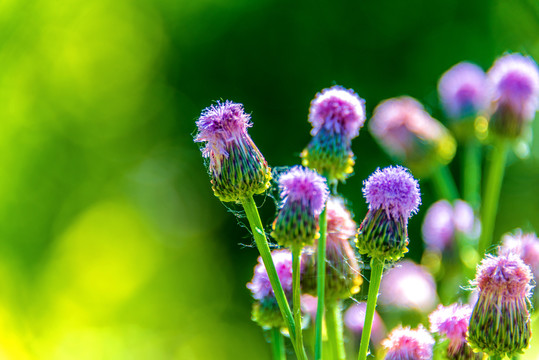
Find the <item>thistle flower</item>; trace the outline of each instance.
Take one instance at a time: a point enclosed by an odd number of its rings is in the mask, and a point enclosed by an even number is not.
[[[343,318],[345,327],[353,333],[358,338],[360,338],[363,330],[366,311],[367,302],[359,302],[351,305],[346,311]],[[375,310],[371,332],[371,341],[377,348],[385,336],[386,330],[382,319],[379,314]]]
[[[408,327],[404,328],[400,327],[394,329],[382,343],[382,345],[387,351],[385,358],[385,360],[406,360],[410,359],[417,360],[431,360],[433,356],[433,347],[435,342],[433,338],[429,333],[421,324],[417,330],[412,330]]]
[[[422,232],[423,238],[428,247],[434,248],[440,250],[444,250],[451,246],[455,239],[455,235],[459,233],[471,235],[474,229],[475,219],[473,210],[469,204],[460,200],[456,200],[454,207],[447,200],[441,200],[431,205],[426,214],[422,227]]]
[[[350,213],[345,207],[341,199],[330,197],[327,204],[327,214],[326,269],[325,293],[326,299],[334,300],[347,298],[359,292],[362,281],[359,268],[358,261],[350,244],[350,240],[355,236],[356,230],[356,223],[354,222]],[[302,274],[302,288],[304,293],[315,295],[317,294],[317,245],[305,250],[302,256],[302,264],[304,264],[304,271]]]
[[[497,59],[487,74],[488,78],[492,85],[493,89],[493,114],[491,118],[491,128],[497,134],[504,137],[513,138],[520,136],[527,125],[532,121],[539,106],[539,70],[534,60],[530,57],[529,57],[517,53],[513,54],[507,54]]]
[[[453,159],[456,149],[456,142],[447,129],[440,123],[429,115],[418,101],[410,97],[401,97],[383,101],[375,108],[374,113],[369,125],[370,130],[374,137],[389,154],[404,162],[415,172],[422,174],[429,174],[435,168],[441,164],[447,164]]]
[[[419,185],[407,169],[399,166],[394,167],[390,166],[381,170],[377,169],[364,183],[363,194],[370,207],[360,227],[356,244],[361,254],[366,254],[371,257],[387,260],[397,260],[407,252],[408,237],[407,230],[408,219],[417,211],[421,201]]]
[[[442,75],[438,84],[438,92],[445,111],[449,117],[455,120],[476,116],[479,113],[486,110],[488,102],[488,85],[485,72],[477,65],[467,62],[461,62],[452,67]]]
[[[539,278],[539,240],[535,233],[523,233],[521,229],[517,229],[514,234],[505,234],[502,239],[502,244],[497,253],[501,256],[507,256],[512,253],[518,255],[524,262],[527,265],[531,268],[535,278]]]
[[[194,141],[207,143],[201,150],[204,158],[209,158],[209,169],[213,192],[221,201],[230,202],[238,202],[243,198],[262,193],[270,186],[271,171],[266,161],[247,133],[247,128],[252,126],[249,115],[244,112],[242,105],[228,101],[224,103],[219,102],[205,109],[196,123],[199,131]]]
[[[425,312],[432,310],[437,302],[436,288],[436,284],[432,275],[421,266],[409,260],[399,262],[397,266],[387,271],[383,277],[380,286],[379,304],[402,309],[410,309]]]
[[[364,100],[359,97],[353,90],[344,88],[340,86],[333,86],[317,94],[311,102],[309,113],[309,121],[312,125],[311,134],[313,138],[301,155],[303,159],[303,165],[315,169],[329,178],[331,182],[338,181],[343,181],[353,172],[354,156],[351,150],[351,140],[359,135],[359,131],[365,120]]]
[[[280,244],[287,247],[296,244],[307,245],[312,243],[318,232],[318,223],[317,218],[323,210],[329,194],[329,190],[325,179],[314,171],[300,166],[296,166],[280,176],[279,183],[280,195],[282,199],[279,212],[273,226],[273,235]]]
[[[479,293],[470,321],[467,341],[475,351],[481,351],[491,356],[510,357],[517,353],[522,353],[529,345],[531,334],[531,326],[528,306],[532,288],[531,281],[533,277],[530,268],[514,253],[507,256],[500,256],[496,257],[489,255],[478,265],[475,280],[471,283],[477,286]]]
[[[470,346],[466,343],[466,336],[469,322],[472,312],[472,306],[465,304],[463,305],[455,304],[445,307],[440,304],[435,311],[429,315],[430,329],[432,333],[438,333],[441,337],[449,339],[449,343],[446,355],[449,360],[479,360],[483,358],[482,354],[478,353],[474,353]]]
[[[252,320],[256,322],[261,326],[265,328],[279,327],[284,327],[285,323],[282,316],[279,308],[265,267],[262,258],[258,256],[258,263],[254,269],[254,274],[251,282],[247,284],[247,288],[250,290],[255,301],[252,312]],[[273,250],[271,254],[280,281],[286,296],[291,302],[293,289],[292,288],[292,253],[288,250]]]

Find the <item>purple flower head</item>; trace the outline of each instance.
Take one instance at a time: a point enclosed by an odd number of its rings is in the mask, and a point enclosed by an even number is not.
[[[453,243],[456,233],[471,234],[474,228],[474,224],[475,220],[473,210],[470,205],[465,202],[457,199],[453,207],[447,200],[440,200],[432,205],[426,213],[422,227],[422,233],[425,243],[430,247],[441,250],[448,248]]]
[[[529,121],[533,119],[537,110],[539,103],[539,72],[536,62],[531,58],[517,53],[512,54],[507,54],[497,59],[487,74],[488,78],[493,86],[494,96],[494,100],[499,110],[508,111],[519,118]]]
[[[342,200],[335,197],[330,197],[327,204],[327,241],[334,243],[348,241],[356,235],[357,226],[350,213],[346,208]]]
[[[365,121],[365,111],[364,100],[359,97],[353,90],[344,88],[340,86],[334,86],[323,90],[315,96],[311,103],[309,114],[309,121],[313,127],[311,134],[313,136],[317,135],[322,128],[332,133],[340,134],[349,141],[359,135],[359,131]]]
[[[412,215],[416,213],[421,202],[421,198],[419,185],[416,179],[410,174],[406,168],[399,166],[390,166],[381,170],[377,169],[364,183],[363,194],[369,206],[369,211],[375,211],[379,209],[384,209],[388,216],[396,220],[403,219],[407,221]]]
[[[387,350],[384,360],[401,360],[405,359],[422,360],[431,360],[433,357],[433,348],[435,341],[428,331],[421,325],[419,325],[417,330],[412,330],[408,327],[404,328],[400,327],[394,329],[382,343],[383,347]]]
[[[380,284],[380,294],[379,301],[381,305],[390,306],[406,309],[414,309],[423,312],[431,311],[437,303],[436,286],[433,276],[421,266],[411,261],[406,260],[401,262],[395,267],[385,273]]]
[[[526,265],[530,266],[535,278],[539,278],[539,240],[534,233],[528,233],[524,234],[519,228],[514,234],[505,234],[502,239],[502,244],[499,250],[499,255],[506,256],[512,253],[518,255],[523,260]]]
[[[461,62],[450,69],[442,75],[438,84],[438,91],[445,110],[448,116],[455,119],[459,119],[468,116],[473,116],[487,108],[488,98],[488,85],[486,76],[483,70],[478,66],[474,64],[466,62]]]
[[[242,198],[246,198],[256,194],[264,193],[270,185],[271,170],[263,156],[247,133],[247,128],[251,126],[250,116],[244,113],[243,105],[227,101],[223,103],[219,102],[205,109],[196,123],[198,128],[198,133],[194,140],[198,142],[207,142],[202,149],[203,157],[210,158],[209,165],[213,193],[222,201],[231,202],[240,202]]]
[[[363,330],[366,311],[366,302],[360,302],[352,305],[347,309],[344,315],[344,325],[353,333],[359,338]],[[375,346],[378,346],[385,336],[386,330],[382,319],[376,311],[375,311],[372,325],[371,336],[372,341]]]
[[[258,263],[254,269],[254,275],[250,283],[247,284],[247,288],[251,291],[254,299],[262,302],[275,299],[273,290],[265,267],[262,258],[258,256]],[[290,298],[292,295],[292,255],[290,251],[284,249],[282,250],[275,250],[271,253],[274,264],[285,294]]]
[[[325,178],[321,176],[315,171],[299,166],[295,166],[279,177],[279,183],[280,195],[282,199],[281,208],[285,206],[287,202],[300,202],[315,215],[319,215],[324,208],[327,199],[329,195],[329,190]]]
[[[472,284],[476,285],[479,289],[480,293],[484,292],[489,293],[494,293],[507,299],[518,297],[528,297],[533,286],[530,283],[533,277],[530,267],[523,262],[517,254],[510,254],[506,256],[496,256],[489,255],[481,261],[477,268],[476,277]]]
[[[468,331],[468,342],[473,349],[481,351],[489,355],[506,356],[510,357],[528,347],[531,336],[531,327],[528,306],[532,288],[531,282],[533,278],[530,268],[514,253],[508,255],[495,257],[488,254],[478,266],[475,279],[471,284],[477,286],[479,292],[470,321]]]
[[[250,115],[245,114],[242,104],[235,103],[227,100],[223,103],[218,101],[216,105],[212,105],[204,109],[199,119],[196,123],[199,132],[195,138],[195,142],[207,142],[206,146],[202,149],[203,156],[212,158],[228,157],[229,153],[227,151],[229,143],[247,135],[247,128],[252,126],[250,119]]]
[[[435,311],[429,315],[429,319],[431,332],[440,334],[451,340],[451,343],[461,343],[465,341],[466,334],[470,317],[472,312],[472,307],[466,304],[462,305],[457,304],[453,304],[446,307],[440,304]]]

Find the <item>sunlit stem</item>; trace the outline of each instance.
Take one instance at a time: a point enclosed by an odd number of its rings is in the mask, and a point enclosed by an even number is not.
[[[341,303],[338,299],[337,301],[331,301],[327,303],[326,320],[327,331],[328,335],[328,339],[331,344],[331,348],[333,353],[333,360],[345,360],[345,353],[343,333],[343,324],[341,308]]]
[[[480,202],[481,165],[481,144],[475,139],[471,139],[465,146],[463,177],[463,199],[471,205],[474,210],[477,210]]]
[[[380,284],[384,266],[384,260],[373,258],[371,260],[371,269],[370,282],[368,292],[367,308],[366,309],[364,325],[361,340],[358,360],[366,360],[367,356],[371,332],[376,306]]]
[[[283,317],[298,358],[303,358],[300,356],[305,354],[301,349],[296,349],[296,331],[293,316],[275,268],[269,247],[264,230],[258,211],[256,204],[252,196],[242,199],[242,203],[248,220],[249,221],[255,242],[261,256],[279,307]]]
[[[301,275],[300,271],[301,267],[301,252],[302,246],[299,244],[295,244],[292,246],[293,274],[293,311],[296,328],[296,347],[300,352],[298,359],[306,359],[306,357],[303,357],[304,353],[303,338],[302,333],[301,320],[301,292],[300,283]]]
[[[279,328],[278,328],[273,327],[270,331],[272,348],[273,356],[273,360],[286,360],[284,341],[283,337]]]
[[[445,166],[440,166],[433,172],[432,177],[433,184],[437,193],[440,198],[445,199],[452,201],[459,198],[458,191],[454,180],[447,166],[443,165]]]
[[[326,248],[327,226],[327,213],[325,208],[319,217],[319,224],[320,238],[318,239],[317,278],[317,295],[318,299],[315,332],[315,360],[320,360],[322,357],[322,334],[324,314],[325,286],[326,264]]]
[[[508,141],[500,138],[494,145],[491,156],[489,160],[489,166],[486,181],[486,185],[481,208],[481,221],[482,229],[479,244],[479,255],[481,256],[491,246],[494,229],[494,224],[498,207],[498,204],[507,156],[508,148]]]

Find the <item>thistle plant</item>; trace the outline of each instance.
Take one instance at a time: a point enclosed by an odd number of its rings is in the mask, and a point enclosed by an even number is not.
[[[498,59],[487,73],[473,63],[461,62],[444,73],[437,84],[440,104],[449,122],[447,128],[431,116],[419,101],[407,96],[382,101],[374,110],[369,127],[374,138],[395,161],[409,167],[416,177],[432,179],[437,198],[425,214],[421,229],[425,245],[420,264],[410,260],[400,261],[409,248],[408,221],[417,212],[422,200],[418,181],[407,168],[397,165],[375,170],[363,183],[362,193],[369,206],[358,229],[353,219],[353,204],[345,200],[337,188],[353,175],[356,157],[352,151],[352,140],[357,138],[366,118],[365,102],[353,90],[335,86],[320,91],[311,102],[308,119],[312,126],[312,138],[301,154],[302,166],[291,166],[273,181],[271,169],[246,130],[253,125],[242,105],[229,101],[219,102],[203,110],[197,122],[198,132],[194,140],[203,144],[201,150],[206,162],[213,192],[220,201],[242,205],[260,255],[252,280],[246,285],[253,297],[252,320],[268,332],[275,360],[287,360],[288,335],[297,359],[324,359],[345,360],[353,352],[361,360],[367,360],[370,345],[381,359],[452,359],[467,360],[516,358],[530,346],[533,276],[539,275],[539,241],[534,233],[523,234],[520,230],[504,235],[496,257],[484,252],[494,249],[492,237],[500,190],[509,146],[529,137],[531,123],[539,106],[539,70],[532,58],[516,54],[507,54]],[[271,252],[265,231],[271,221],[262,222],[253,196],[269,190],[280,197],[271,230],[276,248]],[[448,165],[456,155],[457,141],[464,152],[460,157],[462,201]],[[476,277],[471,283],[477,291],[477,301],[471,305],[462,305],[470,292],[463,286],[476,267]],[[492,145],[492,153],[486,157],[487,177],[480,172],[484,144]],[[371,272],[366,294],[362,274],[365,268]],[[383,342],[385,330],[384,323],[395,328]],[[481,195],[481,178],[485,183]]]

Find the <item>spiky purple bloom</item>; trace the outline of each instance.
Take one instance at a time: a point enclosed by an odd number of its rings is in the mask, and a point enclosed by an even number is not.
[[[498,253],[502,256],[506,256],[512,253],[518,255],[523,260],[526,265],[530,266],[535,278],[539,278],[539,240],[535,233],[523,233],[521,229],[517,229],[514,234],[505,234],[502,239],[502,244]]]
[[[533,287],[531,283],[533,276],[530,268],[514,253],[507,256],[500,256],[496,257],[489,255],[478,265],[475,280],[471,283],[478,287],[479,293],[470,321],[468,332],[468,343],[476,350],[481,351],[491,356],[495,355],[503,357],[523,352],[529,345],[531,334],[531,326],[528,308],[531,291]]]
[[[344,88],[340,86],[334,86],[319,92],[311,102],[308,119],[312,126],[311,134],[313,138],[302,154],[304,165],[315,169],[329,178],[331,182],[344,181],[353,170],[354,158],[351,148],[351,140],[359,135],[359,131],[365,121],[365,110],[364,101],[353,90]]]
[[[345,327],[349,330],[359,339],[361,336],[363,330],[366,311],[366,302],[359,302],[351,305],[346,311],[343,318]],[[379,314],[375,310],[371,332],[371,341],[376,348],[385,337],[386,329],[382,319]]]
[[[356,230],[356,224],[353,220],[351,215],[344,205],[342,199],[330,197],[327,204],[327,210],[326,271],[325,294],[327,300],[335,300],[347,298],[359,292],[362,279],[357,258],[350,244],[350,240],[355,236]],[[304,264],[304,271],[302,274],[302,292],[314,295],[317,295],[317,260],[318,256],[316,242],[315,240],[315,246],[307,248],[302,255],[302,264]]]
[[[363,194],[369,206],[368,212],[360,227],[357,242],[357,246],[361,254],[367,254],[372,257],[396,260],[408,251],[406,247],[408,243],[407,229],[408,219],[416,213],[421,202],[419,184],[406,168],[398,166],[394,167],[390,166],[381,170],[377,169],[364,183]]]
[[[437,333],[443,338],[449,339],[449,343],[446,355],[449,360],[480,360],[483,356],[479,353],[474,353],[470,346],[466,343],[466,336],[469,322],[472,312],[472,307],[467,304],[461,305],[457,304],[453,304],[448,306],[439,305],[435,311],[429,315],[430,329],[432,333]]]
[[[262,258],[258,256],[258,263],[254,269],[254,274],[251,282],[247,284],[247,288],[251,291],[252,295],[255,300],[252,313],[252,319],[260,325],[267,328],[274,327],[284,327],[284,322],[279,308],[265,267]],[[280,281],[286,296],[290,302],[292,298],[292,278],[292,255],[289,250],[283,249],[272,251],[271,255]]]
[[[380,284],[380,290],[379,303],[385,306],[389,306],[402,309],[410,309],[417,310],[421,312],[427,312],[433,309],[437,301],[436,288],[436,284],[431,274],[421,266],[409,260],[401,261],[396,266],[385,273]]]
[[[369,125],[370,131],[383,148],[391,155],[404,162],[417,173],[429,174],[436,166],[449,163],[454,156],[456,149],[456,142],[447,129],[440,123],[429,115],[418,101],[410,97],[404,96],[383,101],[375,108],[374,113]]]
[[[481,112],[486,110],[488,105],[489,91],[486,75],[484,71],[478,66],[468,62],[462,62],[455,65],[442,75],[438,84],[438,92],[445,111],[450,118],[458,120],[467,117],[474,116]]]
[[[383,347],[387,350],[384,360],[431,360],[433,357],[433,349],[435,342],[433,338],[427,330],[421,325],[419,325],[417,330],[413,330],[408,327],[404,328],[400,327],[394,329],[382,343]]]
[[[460,200],[456,200],[454,207],[446,200],[441,200],[432,204],[426,213],[422,227],[422,232],[423,238],[428,247],[434,248],[442,251],[452,245],[455,239],[455,235],[459,233],[471,235],[474,229],[475,218],[473,210],[469,204]]]
[[[196,142],[206,142],[205,146],[201,149],[203,157],[209,158],[209,168],[214,194],[223,201],[239,201],[243,198],[264,192],[270,186],[271,171],[262,155],[247,133],[247,128],[252,126],[249,115],[244,112],[242,104],[227,101],[223,103],[221,102],[204,109],[197,123],[198,133],[194,140]]]
[[[323,210],[329,194],[329,190],[325,179],[314,171],[300,166],[296,166],[280,176],[279,183],[280,195],[282,199],[279,212],[275,221],[273,235],[280,244],[286,246],[290,246],[294,243],[304,245],[312,243],[318,231],[318,223],[317,218]]]
[[[487,74],[488,78],[492,85],[493,89],[493,102],[494,106],[493,113],[491,120],[492,128],[498,135],[509,137],[516,137],[520,135],[525,127],[534,117],[539,105],[539,70],[534,60],[530,57],[516,53],[512,54],[507,54],[497,59]]]

